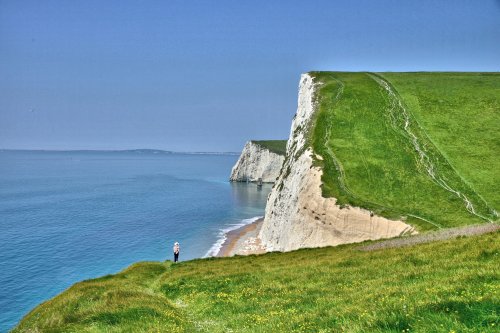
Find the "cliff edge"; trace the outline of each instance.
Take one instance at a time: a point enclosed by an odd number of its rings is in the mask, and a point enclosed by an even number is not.
[[[278,176],[285,157],[284,157],[286,142],[285,140],[272,140],[268,141],[247,141],[237,162],[233,167],[231,172],[230,181],[257,181],[260,177],[264,183],[273,183]]]
[[[302,74],[300,82],[297,112],[292,123],[290,136],[287,143],[286,156],[281,172],[267,200],[264,222],[259,234],[259,238],[267,251],[288,251],[300,248],[329,246],[398,236],[408,233],[415,233],[414,228],[400,220],[390,220],[380,216],[374,215],[371,211],[355,207],[337,205],[337,200],[333,198],[323,198],[321,187],[322,169],[313,165],[313,152],[307,141],[307,137],[315,111],[314,96],[316,86],[312,77],[308,74]],[[322,156],[315,156],[321,160]]]

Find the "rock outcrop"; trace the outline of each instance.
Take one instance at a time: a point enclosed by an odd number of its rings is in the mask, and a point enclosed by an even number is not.
[[[230,181],[258,181],[259,178],[262,178],[262,182],[271,183],[275,182],[280,172],[280,170],[284,160],[284,156],[272,151],[255,141],[248,141],[245,145],[243,150],[237,162],[232,169]]]
[[[313,78],[305,73],[301,78],[299,90],[298,109],[292,124],[290,136],[287,143],[286,158],[280,174],[268,198],[264,221],[258,236],[267,251],[288,251],[300,248],[329,246],[398,236],[407,233],[414,233],[414,229],[410,226],[401,221],[390,220],[373,214],[367,210],[354,207],[342,207],[336,204],[336,198],[326,198],[322,197],[321,182],[322,171],[319,167],[313,166],[313,150],[307,145],[306,138],[314,111],[314,94],[315,84]],[[316,156],[319,160],[322,156]]]

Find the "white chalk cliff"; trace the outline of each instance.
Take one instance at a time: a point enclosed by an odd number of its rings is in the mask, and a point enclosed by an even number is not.
[[[401,221],[391,220],[371,214],[368,210],[348,206],[343,208],[336,204],[336,198],[326,198],[322,197],[321,183],[322,169],[313,165],[312,150],[306,143],[306,134],[309,128],[313,113],[315,112],[314,99],[315,84],[313,78],[307,74],[302,74],[300,82],[297,112],[292,123],[290,136],[287,143],[286,158],[280,174],[268,198],[265,214],[264,222],[259,234],[262,245],[269,251],[288,251],[300,248],[329,246],[398,236],[407,233],[415,233],[414,229],[410,226]]]
[[[243,150],[237,162],[233,167],[231,172],[230,181],[257,181],[261,177],[263,182],[270,183],[275,182],[280,172],[280,170],[284,160],[284,156],[278,154],[271,151],[257,143],[250,141],[248,141],[245,145]]]

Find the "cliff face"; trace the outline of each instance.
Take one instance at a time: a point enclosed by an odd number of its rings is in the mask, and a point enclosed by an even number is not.
[[[352,207],[341,208],[336,202],[336,198],[322,198],[321,181],[322,169],[313,166],[312,149],[307,145],[306,136],[311,124],[311,120],[314,113],[314,91],[315,85],[312,76],[305,74],[301,76],[299,91],[298,108],[292,124],[290,136],[287,143],[286,158],[278,178],[268,198],[263,226],[260,231],[259,238],[268,251],[287,251],[307,247],[317,247],[364,241],[397,236],[414,231],[412,227],[400,221],[395,221],[371,214],[368,210]],[[321,160],[321,155],[316,157]]]
[[[230,181],[256,181],[261,177],[263,182],[273,183],[278,176],[284,160],[284,156],[271,151],[263,146],[255,142],[248,141],[245,146],[237,162],[231,171]]]

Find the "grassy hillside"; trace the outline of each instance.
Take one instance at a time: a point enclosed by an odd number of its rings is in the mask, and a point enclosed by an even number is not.
[[[323,167],[323,196],[338,198],[340,203],[364,207],[391,218],[402,216],[422,230],[492,221],[497,221],[500,197],[496,186],[500,180],[500,163],[497,156],[500,149],[500,73],[362,73],[316,72],[311,74],[320,85],[315,97],[318,109],[313,124],[310,141],[315,152],[324,159],[315,162]]]
[[[414,74],[400,73],[387,73],[382,75],[395,85],[398,91],[414,115],[417,121],[427,131],[434,143],[459,174],[468,182],[472,189],[481,194],[488,205],[500,212],[500,196],[497,189],[500,179],[500,160],[498,156],[500,149],[500,73],[445,73],[441,74],[425,73]]]
[[[499,296],[500,232],[409,247],[365,252],[359,250],[359,245],[303,250],[287,253],[274,253],[258,256],[196,260],[177,264],[153,262],[135,264],[121,273],[78,283],[60,295],[36,308],[24,318],[13,332],[343,332],[498,332],[500,309]]]
[[[252,140],[251,142],[279,155],[283,155],[283,157],[286,153],[286,148],[287,140],[259,140],[261,141]]]

